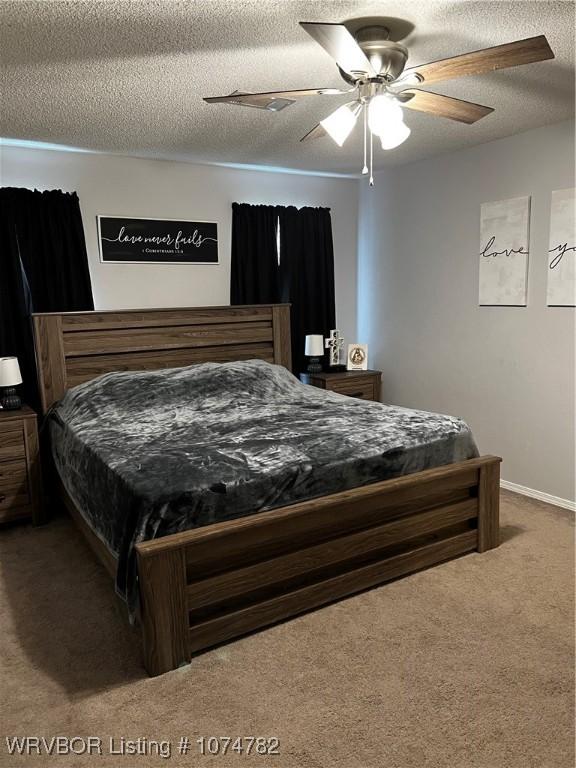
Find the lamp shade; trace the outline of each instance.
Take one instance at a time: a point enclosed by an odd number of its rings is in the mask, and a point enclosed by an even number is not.
[[[22,383],[22,379],[17,358],[15,357],[5,357],[0,359],[0,387],[11,387]]]
[[[305,355],[312,357],[321,357],[324,353],[324,339],[322,335],[307,335],[305,341]]]

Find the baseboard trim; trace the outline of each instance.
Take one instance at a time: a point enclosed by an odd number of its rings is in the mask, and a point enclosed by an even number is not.
[[[547,503],[567,509],[576,513],[576,502],[575,502],[527,487],[505,480],[501,480],[500,483],[501,488],[542,501]]]

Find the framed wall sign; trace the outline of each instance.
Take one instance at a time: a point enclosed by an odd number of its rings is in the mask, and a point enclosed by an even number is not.
[[[218,264],[218,246],[217,223],[167,219],[131,218],[97,215],[100,256],[101,263],[143,263],[166,264]]]

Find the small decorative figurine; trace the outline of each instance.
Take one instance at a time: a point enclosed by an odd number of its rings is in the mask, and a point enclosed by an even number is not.
[[[330,350],[330,367],[332,368],[340,366],[340,361],[341,351],[344,345],[344,339],[341,335],[340,331],[336,329],[330,330],[330,337],[325,340],[325,348]]]

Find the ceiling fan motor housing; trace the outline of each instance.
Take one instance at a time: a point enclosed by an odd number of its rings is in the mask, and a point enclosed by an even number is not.
[[[384,26],[367,26],[358,30],[355,35],[356,40],[370,62],[378,77],[387,82],[393,82],[403,73],[408,57],[408,51],[406,47],[389,39],[390,30]]]

